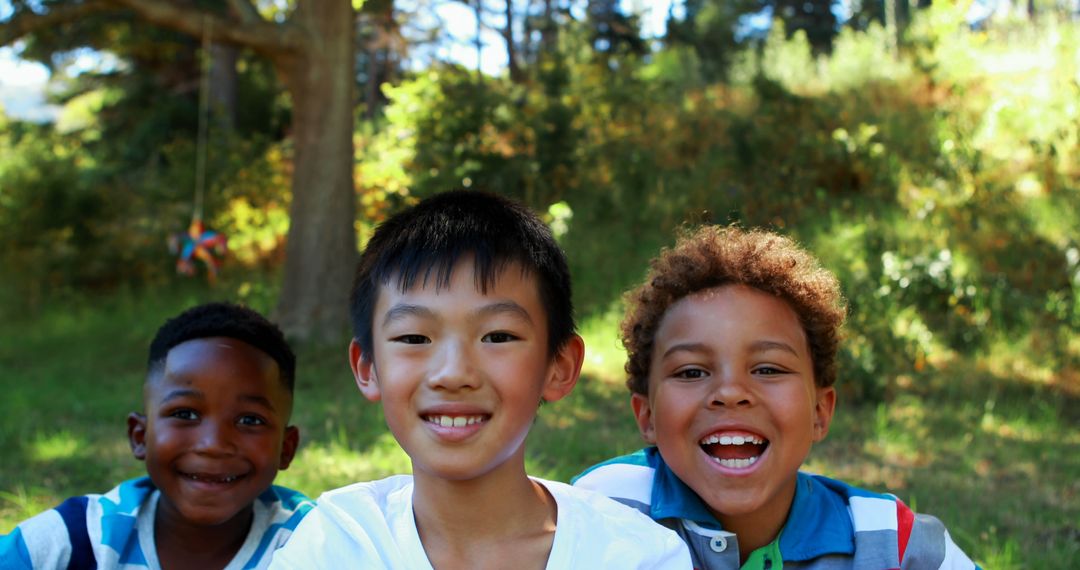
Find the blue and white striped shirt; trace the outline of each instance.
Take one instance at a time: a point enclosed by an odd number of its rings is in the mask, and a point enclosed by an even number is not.
[[[22,522],[10,534],[0,537],[0,570],[90,568],[133,570],[160,569],[154,541],[154,518],[160,493],[147,476],[123,482],[107,493],[72,497],[60,505]],[[300,492],[272,485],[254,503],[252,525],[246,540],[225,570],[263,569],[268,566],[273,552],[282,546],[314,503]]]

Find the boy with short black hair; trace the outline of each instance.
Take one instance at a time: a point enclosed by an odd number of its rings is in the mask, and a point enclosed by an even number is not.
[[[148,476],[124,482],[106,494],[72,497],[59,506],[21,523],[11,534],[0,538],[0,568],[102,568],[187,568],[236,570],[267,567],[273,552],[283,544],[313,504],[299,492],[271,485],[278,471],[288,467],[299,444],[298,428],[288,425],[293,403],[295,356],[278,328],[254,310],[228,303],[210,303],[186,310],[160,327],[150,346],[143,401],[146,413],[130,413],[127,422],[133,456],[145,462]]]
[[[688,552],[677,536],[639,513],[599,495],[525,474],[525,440],[541,402],[558,400],[570,393],[578,379],[584,348],[573,324],[569,274],[564,256],[547,227],[529,209],[496,195],[459,191],[433,196],[379,226],[362,255],[352,294],[353,337],[348,356],[359,389],[368,400],[381,402],[388,427],[412,461],[413,473],[326,492],[286,547],[275,555],[274,567],[429,569],[470,568],[566,569],[575,568],[690,568]]]
[[[862,490],[835,480],[798,471],[814,443],[826,437],[835,407],[836,351],[846,310],[836,277],[792,240],[767,231],[703,226],[654,259],[644,283],[627,295],[627,313],[620,332],[629,357],[626,367],[633,411],[643,438],[653,447],[597,465],[575,479],[575,486],[599,491],[638,509],[678,532],[691,549],[695,567],[701,570],[783,568],[837,569],[936,568],[974,568],[972,561],[953,543],[941,522],[927,515],[916,515],[897,498]]]

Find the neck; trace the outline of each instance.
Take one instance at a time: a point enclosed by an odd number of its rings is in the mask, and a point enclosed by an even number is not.
[[[717,512],[713,512],[725,530],[735,533],[738,540],[740,559],[740,564],[745,563],[751,552],[768,544],[777,538],[784,526],[793,503],[796,483],[793,479],[789,488],[782,491],[780,495],[763,507],[751,513],[735,515],[727,515]]]
[[[240,549],[247,538],[253,519],[253,511],[250,506],[226,521],[216,525],[202,525],[193,523],[187,520],[162,497],[155,515],[154,535],[159,562],[163,568],[170,569],[181,568],[224,568]]]
[[[555,501],[541,485],[530,480],[524,470],[524,460],[522,452],[520,457],[512,457],[497,469],[475,478],[464,480],[449,480],[430,473],[414,470],[413,510],[421,540],[429,552],[438,545],[450,545],[453,550],[465,552],[484,544],[503,543],[541,535],[553,535],[557,516]]]

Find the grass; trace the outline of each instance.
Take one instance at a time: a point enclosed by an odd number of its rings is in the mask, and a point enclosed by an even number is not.
[[[1024,351],[994,350],[995,357],[957,356],[916,378],[898,377],[881,405],[841,403],[830,437],[814,450],[806,468],[873,489],[891,491],[917,510],[941,517],[960,546],[986,568],[1073,567],[1080,558],[1080,395],[1037,374],[1015,373]],[[142,465],[131,457],[125,438],[125,415],[139,406],[146,345],[160,322],[190,304],[231,294],[222,291],[166,289],[154,295],[127,295],[49,306],[36,314],[0,318],[0,384],[7,403],[0,419],[0,442],[6,453],[0,469],[0,533],[7,533],[21,520],[57,504],[69,495],[105,491],[121,480],[142,474]],[[301,427],[303,443],[296,463],[277,480],[315,497],[324,489],[410,470],[408,461],[386,430],[380,410],[361,398],[346,367],[344,339],[341,346],[301,346],[295,423]],[[565,481],[594,462],[640,447],[621,379],[621,359],[613,341],[616,318],[607,313],[582,324],[588,345],[597,348],[575,393],[566,400],[542,407],[529,443],[528,470],[536,475]]]

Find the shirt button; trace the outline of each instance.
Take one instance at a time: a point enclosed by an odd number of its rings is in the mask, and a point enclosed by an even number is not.
[[[710,548],[715,552],[720,553],[725,551],[728,545],[726,537],[720,536],[713,536],[710,541]]]

